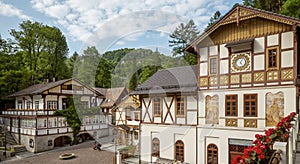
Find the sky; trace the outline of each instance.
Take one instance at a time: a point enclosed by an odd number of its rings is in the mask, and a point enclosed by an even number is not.
[[[13,39],[8,32],[12,29],[19,30],[19,24],[23,21],[28,20],[39,22],[46,25],[58,27],[66,37],[69,49],[69,55],[72,55],[75,51],[81,54],[89,46],[95,46],[102,55],[106,51],[124,48],[145,48],[154,50],[157,49],[163,54],[170,55],[172,50],[168,42],[170,35],[180,23],[187,23],[189,19],[193,19],[201,33],[215,12],[219,10],[222,15],[229,11],[236,3],[242,3],[242,0],[148,0],[20,0],[0,0],[0,36],[5,39],[9,38]]]

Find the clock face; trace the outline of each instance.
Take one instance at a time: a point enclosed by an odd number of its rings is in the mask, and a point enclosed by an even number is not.
[[[244,57],[240,57],[236,59],[236,63],[234,64],[238,67],[242,67],[245,66],[246,62],[246,59]]]
[[[231,62],[232,66],[232,70],[235,72],[239,72],[243,71],[250,70],[250,52],[247,53],[235,54],[232,55],[232,60]]]

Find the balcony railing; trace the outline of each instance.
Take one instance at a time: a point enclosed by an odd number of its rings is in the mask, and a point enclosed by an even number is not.
[[[12,127],[5,125],[4,125],[8,130],[14,133],[19,133],[19,129],[20,130],[20,134],[29,135],[44,135],[57,134],[61,134],[68,133],[72,132],[72,128],[68,126],[59,127],[43,128],[36,128],[22,127],[20,128],[16,127]],[[81,127],[81,131],[95,130],[104,129],[108,128],[108,124],[100,124],[96,125],[82,125]]]
[[[17,116],[23,115],[28,116],[45,115],[53,115],[53,114],[56,109],[9,109],[5,111],[1,111],[1,114],[4,115],[19,115]]]

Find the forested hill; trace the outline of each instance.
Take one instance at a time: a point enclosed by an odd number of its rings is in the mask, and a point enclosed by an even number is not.
[[[3,107],[3,101],[7,95],[11,94],[32,85],[70,78],[77,78],[93,87],[102,87],[106,88],[113,87],[126,87],[130,90],[134,89],[137,85],[143,82],[154,73],[160,69],[188,65],[182,57],[172,57],[163,55],[159,52],[146,49],[129,49],[127,48],[106,52],[101,55],[95,47],[87,47],[80,55],[76,52],[69,56],[69,49],[65,37],[59,29],[55,27],[51,27],[38,22],[32,22],[28,20],[19,24],[19,29],[12,29],[9,31],[12,38],[6,39],[2,38],[0,33],[0,108]]]
[[[188,65],[182,57],[172,57],[164,55],[158,52],[154,52],[148,49],[128,49],[128,48],[105,52],[104,54],[100,54],[95,47],[89,47],[81,54],[75,53],[69,57],[57,55],[41,51],[40,55],[34,55],[18,48],[19,46],[9,40],[5,40],[0,37],[1,44],[0,51],[0,60],[1,64],[0,79],[0,102],[8,95],[34,84],[44,83],[48,80],[50,82],[54,80],[59,80],[73,77],[83,81],[91,86],[108,88],[111,87],[126,87],[130,89],[134,89],[139,84],[143,82],[158,70],[161,69],[179,66]],[[54,67],[54,64],[60,64],[58,65]]]
[[[139,84],[140,84],[157,71],[161,69],[186,65],[188,65],[182,57],[172,57],[164,55],[158,52],[154,52],[148,49],[128,49],[128,48],[105,52],[103,55],[100,55],[95,47],[88,47],[81,56],[75,55],[76,63],[68,65],[73,65],[73,72],[72,76],[89,84],[98,87],[102,87],[106,88],[113,87],[127,87],[131,90],[135,88]],[[75,61],[74,54],[69,60]]]

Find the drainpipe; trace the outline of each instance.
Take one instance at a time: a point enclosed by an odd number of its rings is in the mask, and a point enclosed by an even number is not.
[[[196,123],[197,123],[196,128],[196,163],[199,163],[198,158],[198,126],[199,120],[198,122],[199,118],[198,120],[199,114],[199,98],[198,94],[199,96],[198,91],[198,87],[196,92],[197,106],[197,115],[196,120],[197,118]]]

